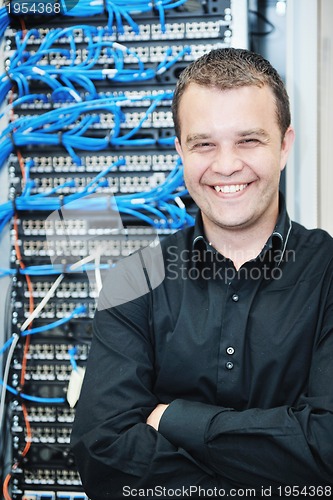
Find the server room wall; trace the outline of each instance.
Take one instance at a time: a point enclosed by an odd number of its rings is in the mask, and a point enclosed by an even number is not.
[[[1,482],[4,500],[86,500],[69,446],[70,432],[75,410],[75,394],[67,388],[85,367],[91,336],[91,321],[103,276],[113,263],[149,243],[157,233],[160,237],[193,223],[195,208],[183,184],[182,167],[173,147],[174,135],[170,104],[177,77],[186,64],[214,47],[248,46],[248,6],[246,0],[161,0],[153,4],[142,0],[91,2],[87,0],[67,0],[63,3],[37,2],[13,2],[0,8],[0,32],[4,65],[0,70],[1,131],[0,138],[1,199],[0,203],[1,259],[0,264],[2,316],[0,354],[1,371],[0,440]],[[125,228],[113,228],[112,203],[115,199]]]

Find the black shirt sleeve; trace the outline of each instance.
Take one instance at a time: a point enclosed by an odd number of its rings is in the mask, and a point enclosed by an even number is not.
[[[203,487],[221,486],[221,482],[213,472],[182,448],[169,442],[165,437],[146,424],[147,417],[159,402],[154,394],[154,357],[149,318],[148,294],[141,298],[118,307],[97,312],[94,321],[94,333],[85,376],[72,432],[72,446],[85,491],[92,500],[123,498],[123,487],[144,488],[159,486],[185,487],[199,484]]]

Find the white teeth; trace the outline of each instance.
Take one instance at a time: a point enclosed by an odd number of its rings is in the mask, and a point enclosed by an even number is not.
[[[241,191],[246,188],[248,184],[242,184],[240,185],[228,185],[220,186],[218,185],[214,186],[214,188],[217,192],[228,193],[234,193],[240,191]]]

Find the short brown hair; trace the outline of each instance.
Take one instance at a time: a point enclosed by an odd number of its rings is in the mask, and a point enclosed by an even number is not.
[[[223,49],[214,49],[208,53],[202,56],[190,64],[181,72],[176,87],[172,104],[172,110],[176,136],[180,139],[180,129],[179,106],[181,98],[185,90],[190,83],[195,83],[202,86],[216,88],[223,90],[252,85],[260,87],[267,85],[271,88],[275,97],[277,116],[277,121],[283,138],[291,122],[289,100],[284,84],[278,73],[268,61],[258,54],[244,49],[228,48]]]

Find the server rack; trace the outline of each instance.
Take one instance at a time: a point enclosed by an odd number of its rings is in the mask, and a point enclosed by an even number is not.
[[[179,161],[173,146],[174,133],[170,106],[173,89],[179,74],[186,64],[215,47],[247,46],[247,2],[224,0],[189,0],[157,2],[152,7],[131,9],[132,2],[128,1],[128,10],[117,8],[118,2],[101,2],[94,13],[82,0],[68,2],[60,12],[22,13],[22,5],[16,17],[12,10],[4,36],[4,68],[0,89],[6,123],[2,128],[2,168],[7,171],[9,186],[3,229],[10,227],[10,248],[7,274],[11,281],[6,309],[5,334],[2,350],[4,376],[5,410],[3,421],[3,487],[5,500],[71,500],[86,499],[68,444],[76,405],[69,398],[69,385],[77,372],[83,373],[92,333],[91,323],[103,274],[118,260],[149,244],[157,234],[161,237],[193,222],[195,207],[184,188]],[[117,199],[123,226],[116,232],[110,221],[110,199]],[[59,218],[69,199],[73,199],[80,193],[75,209]],[[102,247],[98,262],[86,259]],[[85,260],[86,264],[73,269],[72,265]],[[36,308],[40,309],[34,320],[30,320]]]

